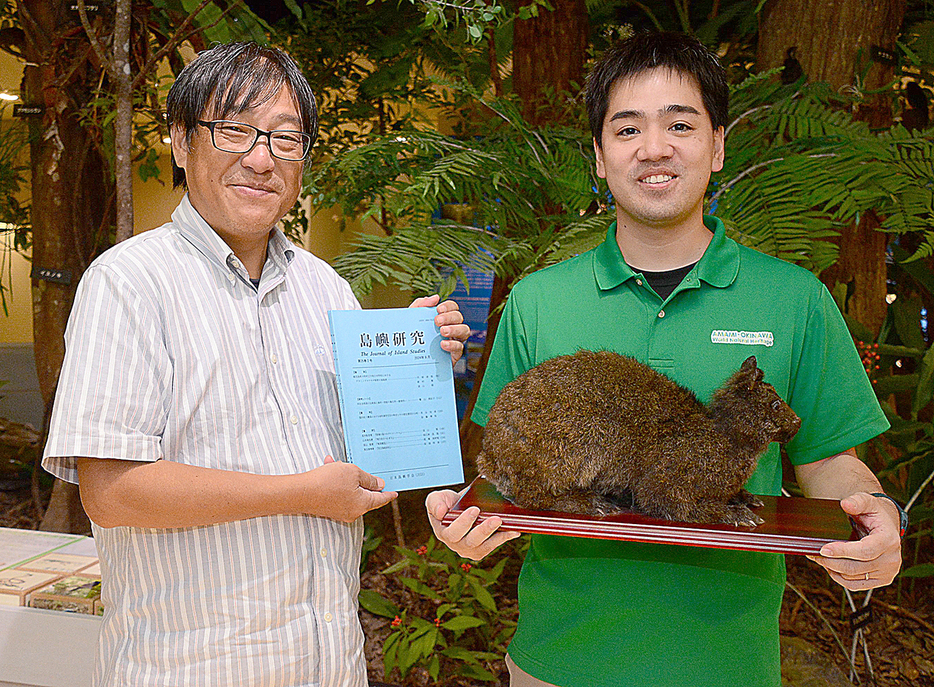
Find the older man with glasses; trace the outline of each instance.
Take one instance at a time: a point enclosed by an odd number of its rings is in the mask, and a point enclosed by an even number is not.
[[[169,223],[119,244],[94,262],[81,281],[66,337],[67,349],[43,465],[60,478],[78,482],[101,557],[104,611],[95,686],[173,685],[196,686],[365,686],[363,638],[356,611],[363,514],[394,499],[379,479],[342,460],[343,448],[327,310],[360,308],[347,283],[323,261],[290,243],[275,225],[297,201],[304,163],[316,134],[317,112],[311,89],[294,62],[283,51],[237,42],[203,52],[182,71],[167,97],[175,183],[188,189]],[[469,332],[455,303],[432,296],[412,304],[437,308],[444,348],[457,360]]]

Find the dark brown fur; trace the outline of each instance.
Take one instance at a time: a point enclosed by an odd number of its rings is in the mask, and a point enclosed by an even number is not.
[[[763,521],[748,508],[762,503],[742,487],[756,467],[758,458],[771,441],[787,442],[796,434],[801,421],[768,383],[762,382],[763,373],[752,356],[715,394],[706,408],[690,391],[638,361],[612,352],[580,351],[572,356],[561,356],[542,363],[506,385],[491,410],[477,462],[481,473],[506,496],[524,508],[588,514],[607,514],[619,511],[621,500],[628,497],[633,509],[651,516],[679,521],[755,525]]]

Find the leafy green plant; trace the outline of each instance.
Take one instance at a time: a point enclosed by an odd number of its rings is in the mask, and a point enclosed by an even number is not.
[[[404,608],[371,589],[360,590],[360,605],[373,614],[391,619],[390,632],[382,644],[386,677],[396,671],[404,679],[415,666],[422,666],[435,682],[442,675],[454,675],[484,682],[494,682],[497,678],[489,663],[501,659],[516,627],[516,609],[514,603],[497,600],[500,579],[515,547],[509,546],[501,559],[490,567],[461,558],[431,537],[427,544],[414,550],[395,546],[402,559],[383,571],[383,575],[393,575],[398,583],[404,587],[404,596],[410,600]],[[510,599],[515,592],[509,591],[505,595]]]

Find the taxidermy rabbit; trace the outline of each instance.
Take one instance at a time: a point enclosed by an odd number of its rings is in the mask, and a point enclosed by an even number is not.
[[[595,515],[617,513],[625,505],[648,516],[679,521],[754,526],[764,522],[749,509],[763,503],[743,488],[770,442],[788,443],[800,428],[800,419],[768,383],[763,382],[763,373],[750,356],[704,406],[692,392],[636,360],[609,351],[582,351],[543,362],[506,385],[490,411],[477,461],[480,471],[505,496],[523,508]]]

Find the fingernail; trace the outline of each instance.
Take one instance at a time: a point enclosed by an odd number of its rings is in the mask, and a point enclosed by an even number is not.
[[[833,550],[827,547],[821,547],[823,548],[819,552],[821,556],[830,558],[834,557],[834,553]]]

